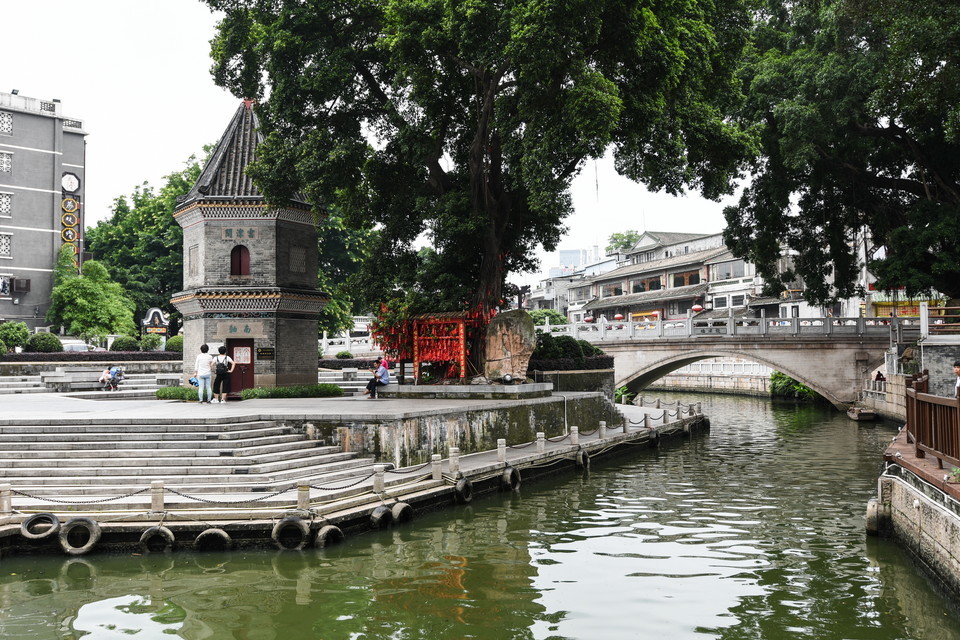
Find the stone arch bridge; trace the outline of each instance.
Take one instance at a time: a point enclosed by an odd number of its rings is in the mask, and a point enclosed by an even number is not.
[[[695,319],[625,323],[603,321],[598,325],[567,325],[560,331],[595,344],[614,357],[616,384],[637,392],[671,372],[696,361],[718,357],[736,357],[762,363],[805,384],[842,410],[855,402],[868,372],[883,364],[887,350],[917,328],[899,319],[831,318],[737,319],[731,318],[699,322]]]

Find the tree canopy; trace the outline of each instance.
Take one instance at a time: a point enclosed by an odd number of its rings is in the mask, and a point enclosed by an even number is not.
[[[170,306],[171,295],[183,289],[183,261],[182,230],[173,217],[177,197],[186,194],[199,176],[202,167],[192,155],[184,164],[184,168],[165,176],[165,182],[158,192],[147,183],[136,187],[129,201],[124,197],[117,197],[110,217],[87,231],[86,246],[98,261],[110,271],[114,279],[134,302],[137,317],[142,317],[148,309],[155,307],[168,310],[172,321],[179,316]]]
[[[627,0],[461,0],[365,0],[351,3],[337,0],[205,0],[211,8],[225,12],[212,46],[215,80],[239,97],[256,99],[267,137],[249,171],[269,200],[279,201],[298,191],[322,206],[336,208],[351,227],[378,229],[361,281],[366,305],[394,297],[398,288],[430,300],[433,310],[473,307],[485,312],[500,302],[505,274],[535,269],[534,248],[555,249],[571,206],[568,187],[587,159],[599,157],[612,144],[620,173],[674,194],[693,187],[712,199],[726,193],[751,140],[724,117],[741,96],[733,76],[749,22],[742,0],[689,0],[679,3]],[[426,238],[430,252],[417,250]]]
[[[46,318],[48,322],[64,326],[69,334],[89,339],[101,338],[110,334],[135,334],[134,303],[126,296],[122,287],[111,279],[105,267],[94,259],[83,262],[83,274],[79,275],[69,270],[56,270],[50,305]],[[72,261],[72,250],[65,245],[61,252],[58,265],[66,259]]]
[[[752,166],[753,176],[737,205],[726,209],[726,241],[736,254],[753,261],[767,281],[783,284],[798,276],[803,279],[807,299],[822,303],[856,294],[856,279],[864,261],[857,256],[867,241],[867,263],[882,290],[903,287],[912,294],[934,290],[960,298],[960,57],[960,5],[951,2],[922,3],[917,0],[827,0],[786,3],[770,0],[758,17],[742,73],[748,97],[739,119],[745,130],[754,130],[762,147]],[[784,245],[790,250],[793,269],[780,273],[778,261]]]
[[[624,253],[634,247],[642,235],[635,230],[628,230],[624,232],[616,232],[611,234],[608,239],[608,244],[605,249],[607,255],[619,252]]]

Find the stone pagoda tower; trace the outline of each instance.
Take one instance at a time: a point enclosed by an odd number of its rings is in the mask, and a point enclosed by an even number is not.
[[[263,138],[250,100],[245,100],[233,117],[204,170],[190,192],[180,200],[173,216],[183,229],[184,289],[170,300],[184,318],[184,379],[193,375],[195,358],[201,344],[208,343],[213,354],[223,344],[237,364],[231,379],[231,392],[257,386],[282,386],[317,383],[318,316],[327,300],[316,288],[318,263],[317,235],[311,207],[302,197],[277,205],[268,204],[245,172]]]

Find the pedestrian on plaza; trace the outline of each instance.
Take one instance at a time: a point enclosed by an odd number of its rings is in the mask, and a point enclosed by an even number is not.
[[[218,350],[219,355],[213,359],[213,369],[216,374],[213,385],[213,393],[219,402],[226,402],[228,393],[230,392],[230,379],[229,374],[233,372],[236,363],[230,357],[226,355],[226,346],[220,346]]]
[[[388,359],[384,357],[378,361],[378,366],[372,370],[374,374],[373,378],[367,383],[365,395],[370,399],[376,399],[378,394],[378,388],[389,384],[389,378]]]
[[[200,403],[212,404],[212,392],[211,388],[212,366],[213,358],[209,353],[209,346],[206,344],[201,344],[200,351],[196,359],[195,372],[194,376],[198,381],[198,393]],[[205,390],[208,399],[205,400]]]

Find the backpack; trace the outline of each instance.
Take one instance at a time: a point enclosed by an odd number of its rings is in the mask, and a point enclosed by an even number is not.
[[[216,364],[216,368],[215,370],[218,375],[226,374],[228,371],[228,366],[225,358],[223,361],[217,359]]]

